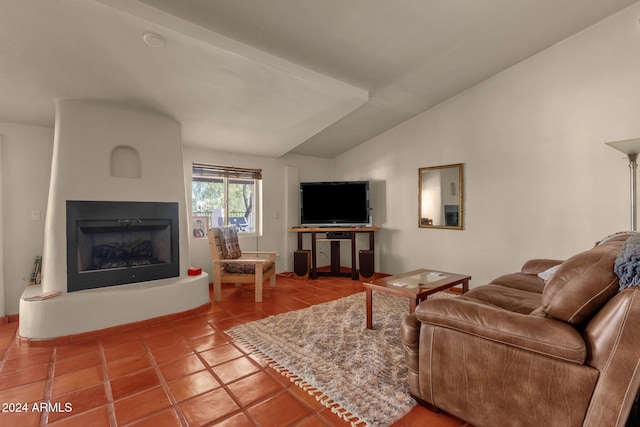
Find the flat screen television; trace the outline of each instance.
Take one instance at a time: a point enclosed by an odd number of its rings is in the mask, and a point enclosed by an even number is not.
[[[350,226],[355,227],[368,225],[370,209],[369,181],[335,181],[333,182],[300,182],[300,221],[302,226]]]

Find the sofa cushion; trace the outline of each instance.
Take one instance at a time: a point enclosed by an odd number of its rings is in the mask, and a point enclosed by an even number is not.
[[[491,281],[490,284],[498,285],[510,288],[541,294],[544,288],[544,281],[535,274],[512,273],[501,276]]]
[[[255,272],[256,263],[249,261],[246,262],[223,263],[223,267],[228,273],[239,274],[254,274]],[[263,273],[274,267],[274,262],[270,261],[265,261],[267,262],[262,263],[262,269]]]
[[[542,294],[542,307],[547,316],[573,324],[579,324],[587,320],[618,291],[618,278],[614,271],[615,260],[628,235],[619,235],[611,238],[589,250],[578,254],[565,261],[546,284]]]
[[[482,286],[474,288],[461,296],[463,299],[490,305],[509,311],[524,314],[529,314],[541,305],[541,294],[537,292],[530,292],[525,290],[493,284]]]

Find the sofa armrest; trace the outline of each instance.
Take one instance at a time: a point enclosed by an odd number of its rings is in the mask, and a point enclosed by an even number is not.
[[[565,323],[552,319],[511,312],[506,310],[461,298],[453,299],[434,299],[425,301],[418,306],[415,312],[417,318],[421,322],[470,334],[485,339],[578,364],[584,364],[586,357],[586,346],[583,339],[576,329]]]
[[[547,259],[533,259],[524,263],[520,271],[525,274],[537,274],[545,271],[550,268],[563,263],[563,260]]]

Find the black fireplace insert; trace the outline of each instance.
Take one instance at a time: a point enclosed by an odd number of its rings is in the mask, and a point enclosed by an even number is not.
[[[69,292],[95,288],[141,282],[179,276],[179,212],[178,203],[159,202],[67,201],[67,288]]]

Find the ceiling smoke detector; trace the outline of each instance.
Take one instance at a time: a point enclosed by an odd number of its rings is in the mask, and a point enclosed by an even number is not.
[[[165,40],[159,35],[154,33],[148,32],[143,35],[143,39],[146,44],[151,47],[157,48],[161,47],[165,45]]]

